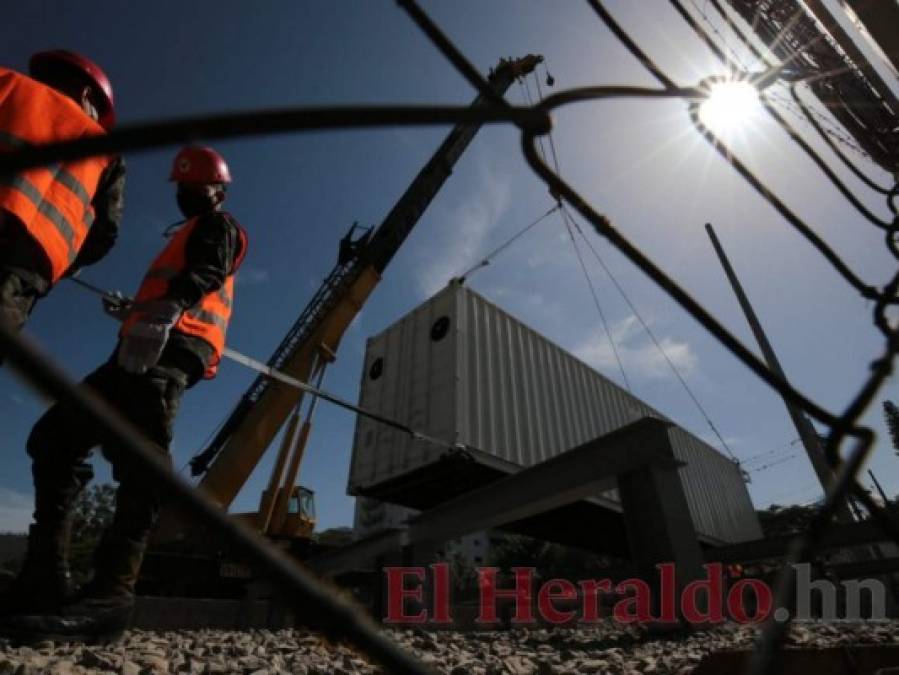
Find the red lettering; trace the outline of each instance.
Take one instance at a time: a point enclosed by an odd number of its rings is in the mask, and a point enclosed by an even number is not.
[[[432,570],[433,608],[431,622],[441,624],[448,624],[453,622],[450,613],[450,565],[444,562],[442,563],[435,563],[430,566]]]
[[[423,608],[417,615],[405,615],[405,598],[412,598],[420,602],[422,598],[422,587],[421,583],[425,577],[425,570],[421,567],[386,567],[385,571],[387,578],[387,595],[388,611],[384,623],[423,623],[427,621],[427,613]],[[419,580],[419,585],[413,589],[405,589],[404,584],[406,576],[413,576]]]
[[[695,580],[689,583],[684,587],[681,597],[681,607],[684,618],[691,624],[714,623],[721,623],[725,620],[723,612],[723,567],[721,563],[713,563],[703,566],[706,570],[706,579]],[[706,598],[706,611],[703,612],[697,596],[700,591],[704,591]]]
[[[767,584],[757,579],[743,579],[733,584],[729,591],[727,599],[728,611],[731,618],[738,623],[744,624],[749,623],[760,623],[766,620],[771,612],[773,604],[773,594]],[[750,617],[746,609],[744,598],[744,589],[752,589],[756,599],[754,615]]]
[[[660,573],[660,612],[659,621],[665,623],[677,623],[676,608],[676,597],[677,593],[676,580],[676,571],[674,563],[661,563],[656,565]]]
[[[549,623],[558,624],[569,622],[576,614],[576,610],[560,611],[553,606],[553,600],[573,600],[577,598],[577,591],[573,583],[564,579],[552,579],[543,584],[538,593],[538,607],[541,617]]]
[[[617,602],[613,609],[613,616],[619,623],[647,623],[652,621],[651,608],[651,590],[648,584],[640,579],[633,578],[624,580],[617,585],[615,589],[616,593],[624,593],[629,590],[633,590],[634,594]]]
[[[497,598],[515,598],[515,613],[512,619],[512,623],[532,623],[534,619],[531,605],[532,597],[532,584],[534,568],[512,567],[515,578],[515,589],[497,589],[496,582],[498,567],[485,567],[478,570],[480,597],[479,615],[476,619],[476,623],[497,623],[497,613],[496,602]]]
[[[583,609],[581,621],[587,623],[600,621],[599,612],[598,593],[601,589],[604,593],[612,593],[612,584],[610,579],[603,579],[601,580],[584,580],[579,582],[583,595]]]

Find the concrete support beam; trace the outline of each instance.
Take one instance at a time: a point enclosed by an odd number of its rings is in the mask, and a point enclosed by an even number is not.
[[[410,520],[407,530],[382,533],[335,552],[307,561],[309,566],[323,574],[334,575],[353,568],[361,560],[410,545],[437,544],[471,533],[500,526],[586,498],[618,484],[618,477],[653,466],[659,466],[646,490],[659,489],[663,494],[654,500],[661,506],[652,512],[667,511],[666,502],[672,500],[686,509],[686,501],[677,477],[674,455],[668,434],[670,423],[658,419],[646,417],[537,465],[523,469],[513,475],[444,503]],[[657,551],[647,551],[646,556],[675,554],[692,561],[686,550],[696,546],[696,560],[700,556],[695,531],[683,523],[683,512],[664,516],[658,525],[635,524],[634,538],[640,540],[644,531],[655,540],[659,531],[667,527],[675,528],[666,539],[679,541]],[[631,511],[644,509],[639,496],[645,492],[636,485],[632,490]],[[680,542],[682,537],[690,537],[690,543]],[[640,545],[648,547],[652,542],[646,541]]]

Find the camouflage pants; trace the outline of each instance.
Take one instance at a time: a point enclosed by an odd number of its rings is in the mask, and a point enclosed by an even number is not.
[[[65,520],[72,508],[75,499],[94,474],[88,460],[95,447],[100,446],[104,457],[112,463],[114,479],[119,483],[113,522],[104,536],[103,553],[112,560],[110,574],[120,574],[115,568],[137,572],[144,545],[159,514],[160,500],[156,487],[134,463],[126,451],[105,437],[98,428],[70,405],[58,402],[37,422],[30,435],[27,448],[32,459],[35,490],[35,522],[51,526]],[[117,367],[114,358],[87,376],[81,386],[88,387],[116,408],[166,454],[172,438],[172,427],[182,395],[187,385],[187,376],[173,368],[155,368],[142,375],[130,374]],[[98,570],[105,566],[98,559]]]

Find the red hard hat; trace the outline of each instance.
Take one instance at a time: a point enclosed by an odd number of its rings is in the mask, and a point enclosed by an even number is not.
[[[231,177],[228,165],[220,154],[211,148],[203,146],[188,146],[179,151],[174,160],[170,176],[171,181],[190,183],[231,183]]]
[[[114,126],[115,120],[113,89],[109,79],[103,70],[95,63],[82,55],[66,50],[51,50],[34,54],[29,61],[29,72],[37,79],[42,79],[43,73],[51,73],[59,67],[72,68],[87,78],[97,92],[98,121],[101,126],[108,131]]]

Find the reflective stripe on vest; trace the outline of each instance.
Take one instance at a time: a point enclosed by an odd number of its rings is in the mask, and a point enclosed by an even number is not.
[[[225,337],[233,306],[234,276],[244,257],[248,240],[242,229],[238,227],[240,242],[240,254],[233,263],[231,271],[220,288],[205,295],[196,304],[185,311],[174,325],[172,330],[204,340],[214,351],[214,356],[204,376],[208,378],[214,377],[225,346]],[[171,281],[184,272],[186,265],[186,248],[188,239],[199,221],[195,218],[187,221],[171,238],[163,250],[154,261],[146,274],[136,297],[134,307],[122,326],[121,335],[126,335],[131,326],[141,320],[143,309],[149,304],[166,296]]]
[[[85,208],[84,222],[88,227],[92,224],[94,217],[91,201],[92,199],[84,185],[71,173],[60,165],[55,163],[49,171],[54,174],[55,179],[73,193],[81,202]],[[38,190],[23,176],[16,176],[11,180],[7,177],[0,177],[0,183],[22,190],[40,209],[40,202],[43,201]],[[26,147],[30,144],[23,139],[4,131],[0,130],[0,144],[15,149]],[[72,225],[66,224],[70,230]],[[23,187],[19,187],[19,180]]]
[[[104,157],[93,157],[87,159],[25,170],[14,175],[0,177],[0,207],[15,217],[42,248],[50,263],[53,282],[57,281],[74,261],[94,221],[94,211],[91,203],[102,173],[110,161]],[[0,67],[0,152],[36,145],[104,134],[102,128],[82,111],[75,102],[51,88],[15,71]]]
[[[29,180],[22,175],[0,176],[0,186],[14,188],[23,194],[33,203],[37,210],[55,226],[60,235],[64,238],[68,245],[68,265],[72,263],[77,255],[78,250],[75,229],[65,216],[51,203],[43,200],[41,193]]]

